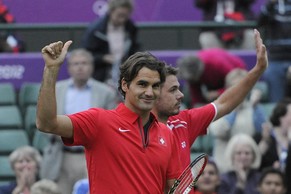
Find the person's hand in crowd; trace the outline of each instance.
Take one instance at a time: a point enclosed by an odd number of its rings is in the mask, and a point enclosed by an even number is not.
[[[253,107],[254,107],[261,101],[262,95],[262,91],[260,89],[254,88],[253,88],[250,95],[250,102]]]
[[[244,164],[241,162],[237,161],[236,160],[234,164],[235,170],[234,168],[237,177],[237,181],[236,186],[241,189],[244,189],[247,178],[247,172],[245,168],[244,169]]]
[[[272,125],[270,122],[266,122],[262,124],[261,141],[260,139],[259,146],[258,144],[260,150],[262,154],[262,155],[268,150],[270,143],[271,139],[271,135]]]
[[[263,122],[262,129],[263,129],[261,135],[262,133],[262,140],[263,140],[268,143],[270,142],[271,135],[272,125],[270,122],[265,122],[264,124]]]
[[[34,174],[36,173],[34,169],[28,166],[19,171],[19,178],[17,180],[17,185],[13,192],[13,194],[25,193],[29,191],[31,186],[34,184],[36,175]]]
[[[22,172],[21,171],[20,180],[21,185],[26,186],[24,187],[28,187],[32,186],[33,182],[34,184],[35,178],[35,172],[30,168],[24,168]]]
[[[115,57],[111,54],[108,54],[104,55],[103,59],[106,63],[111,64],[115,63]]]
[[[215,98],[216,100],[219,95],[219,92],[215,90],[211,90],[213,91],[207,91],[205,97],[208,102],[211,102],[215,100]]]

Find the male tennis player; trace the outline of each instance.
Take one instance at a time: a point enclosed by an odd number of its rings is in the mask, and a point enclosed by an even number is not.
[[[176,76],[177,74],[177,69],[169,66],[167,68],[166,80],[161,87],[161,93],[154,107],[153,111],[160,121],[167,124],[169,128],[173,131],[177,144],[181,161],[182,169],[186,168],[190,163],[190,149],[196,138],[201,135],[205,135],[207,132],[207,128],[212,121],[216,120],[229,113],[242,102],[268,66],[267,54],[265,46],[262,41],[260,34],[257,30],[254,30],[257,58],[257,62],[253,69],[249,71],[246,77],[233,87],[225,91],[218,99],[211,103],[200,108],[196,108],[180,111],[181,102],[184,95],[179,89],[180,85]]]
[[[154,115],[150,112],[154,105],[160,93],[160,86],[165,80],[165,65],[150,54],[146,52],[140,52],[133,55],[120,67],[120,72],[119,89],[126,100],[113,110],[106,110],[98,108],[93,108],[85,111],[70,115],[56,115],[56,107],[55,86],[58,73],[67,53],[68,49],[72,42],[69,41],[64,44],[60,41],[49,44],[42,49],[42,53],[45,64],[42,83],[39,95],[37,110],[37,128],[42,131],[55,134],[61,136],[66,145],[83,145],[85,148],[86,159],[89,177],[90,191],[91,194],[108,193],[153,193],[161,194],[171,186],[180,173],[180,166],[177,152],[177,148],[171,131],[163,124],[158,122]]]

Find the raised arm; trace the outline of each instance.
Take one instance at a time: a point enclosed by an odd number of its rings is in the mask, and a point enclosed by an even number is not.
[[[264,45],[259,32],[255,29],[254,31],[255,37],[256,50],[257,60],[256,64],[248,73],[246,77],[242,79],[239,83],[233,86],[228,89],[216,100],[214,102],[216,106],[218,111],[217,115],[215,119],[216,120],[229,113],[230,112],[242,102],[262,75],[268,66],[268,62],[267,53],[265,45]]]
[[[49,44],[41,50],[45,65],[43,74],[43,78],[40,90],[39,95],[37,106],[36,125],[39,130],[45,132],[51,133],[65,137],[69,138],[73,136],[73,129],[71,121],[67,116],[63,115],[57,115],[57,109],[55,91],[55,87],[57,79],[58,74],[61,66],[65,59],[68,49],[72,42],[73,41],[68,41],[64,44],[60,41]]]

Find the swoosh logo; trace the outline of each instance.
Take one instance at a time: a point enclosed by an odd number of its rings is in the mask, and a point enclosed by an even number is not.
[[[129,132],[131,130],[123,129],[119,128],[118,130],[121,132]]]

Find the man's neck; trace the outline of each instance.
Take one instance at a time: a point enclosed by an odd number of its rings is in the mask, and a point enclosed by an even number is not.
[[[158,115],[158,121],[163,123],[166,124],[167,124],[168,116],[166,116]]]
[[[163,123],[166,124],[167,124],[167,121],[169,117],[164,115],[159,114],[157,110],[154,108],[152,111],[153,114],[157,117],[158,121]]]
[[[74,80],[73,83],[74,87],[79,88],[79,89],[83,88],[87,86],[87,82],[89,81],[78,81]]]
[[[142,126],[143,126],[149,121],[150,115],[150,111],[146,111],[140,110],[136,108],[134,107],[136,106],[132,106],[125,98],[124,104],[125,106],[133,112],[134,112],[141,118],[142,122]]]

